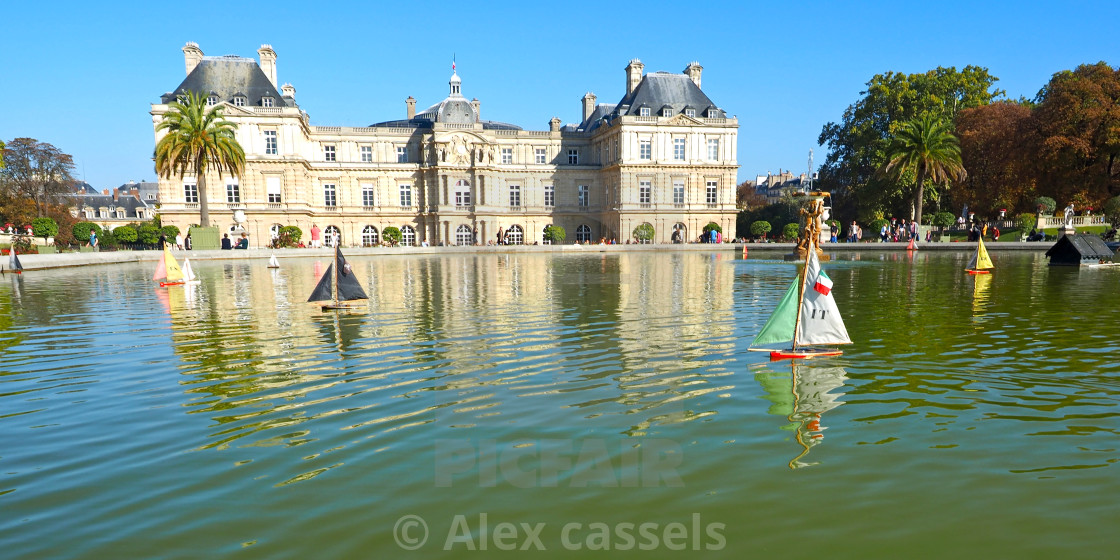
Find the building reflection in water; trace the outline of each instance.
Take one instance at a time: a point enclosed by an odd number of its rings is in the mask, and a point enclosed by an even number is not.
[[[788,362],[776,362],[760,365],[754,376],[766,393],[763,397],[772,403],[767,413],[785,417],[790,421],[780,429],[794,432],[795,438],[802,450],[787,464],[793,469],[819,464],[805,460],[811,449],[823,441],[826,427],[822,422],[822,415],[844,403],[838,400],[843,393],[840,389],[847,378],[845,369],[825,362],[812,363],[802,360],[792,360]]]

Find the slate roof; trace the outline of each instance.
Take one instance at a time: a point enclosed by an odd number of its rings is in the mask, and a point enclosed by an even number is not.
[[[432,128],[434,123],[471,124],[481,122],[484,130],[522,130],[521,126],[495,121],[480,121],[471,103],[457,91],[461,81],[455,73],[451,78],[452,92],[448,97],[417,114],[411,119],[395,120],[371,124],[370,127]]]
[[[204,57],[199,63],[175,90],[160,97],[163,103],[169,103],[188,91],[217,94],[220,102],[233,103],[233,98],[239,94],[245,97],[247,106],[262,106],[262,97],[273,97],[273,107],[297,107],[295,100],[288,98],[284,98],[260,68],[256,60],[233,55],[215,57]]]
[[[100,192],[98,190],[87,183],[83,181],[80,181],[75,183],[74,189],[77,194],[97,194]]]
[[[686,107],[697,110],[696,117],[707,117],[706,109],[710,107],[717,107],[687,75],[665,72],[653,72],[645,75],[631,94],[625,96],[615,105],[604,104],[596,106],[595,111],[578,126],[579,130],[590,131],[602,124],[604,117],[608,122],[619,115],[639,115],[641,106],[651,108],[651,117],[660,115],[660,108],[667,106],[671,108],[673,114],[683,114]],[[717,117],[726,117],[726,112],[717,109]],[[658,108],[656,115],[653,108]]]
[[[102,208],[124,208],[126,218],[136,218],[136,208],[150,208],[154,207],[132,195],[120,196],[115,201],[113,195],[91,194],[83,194],[76,197],[77,205],[80,211],[86,208],[91,208],[95,210]]]
[[[1114,253],[1105,241],[1097,235],[1089,234],[1078,234],[1074,235],[1065,235],[1060,239],[1046,252],[1046,256],[1051,258],[1051,264],[1079,264],[1079,261],[1094,261],[1102,259],[1111,260]]]

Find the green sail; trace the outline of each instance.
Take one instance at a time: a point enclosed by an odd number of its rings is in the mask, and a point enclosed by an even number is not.
[[[799,303],[799,285],[801,279],[799,275],[794,279],[786,293],[751,345],[792,342],[796,326],[797,314]]]

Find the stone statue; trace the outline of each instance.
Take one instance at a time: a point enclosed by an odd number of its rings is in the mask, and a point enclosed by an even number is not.
[[[1074,204],[1070,203],[1064,210],[1064,227],[1072,228],[1074,226],[1072,224],[1074,212]]]

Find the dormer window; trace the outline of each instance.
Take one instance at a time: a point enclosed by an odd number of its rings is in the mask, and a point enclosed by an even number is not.
[[[234,106],[239,107],[243,107],[246,101],[246,97],[243,95],[234,95],[233,102]]]
[[[695,109],[691,108],[686,108],[685,111],[685,115],[686,117],[695,118]]]
[[[218,102],[218,95],[212,92],[207,98],[206,102],[208,106],[215,106]]]
[[[274,99],[269,96],[264,96],[261,100],[262,107],[274,107]]]
[[[650,116],[650,108],[648,107],[640,107],[639,110],[639,116],[647,117]]]
[[[668,117],[672,116],[672,109],[668,106],[666,106],[662,108],[661,112],[661,116],[664,117]]]
[[[707,110],[707,118],[718,118],[720,115],[720,110],[714,107],[709,107]]]

